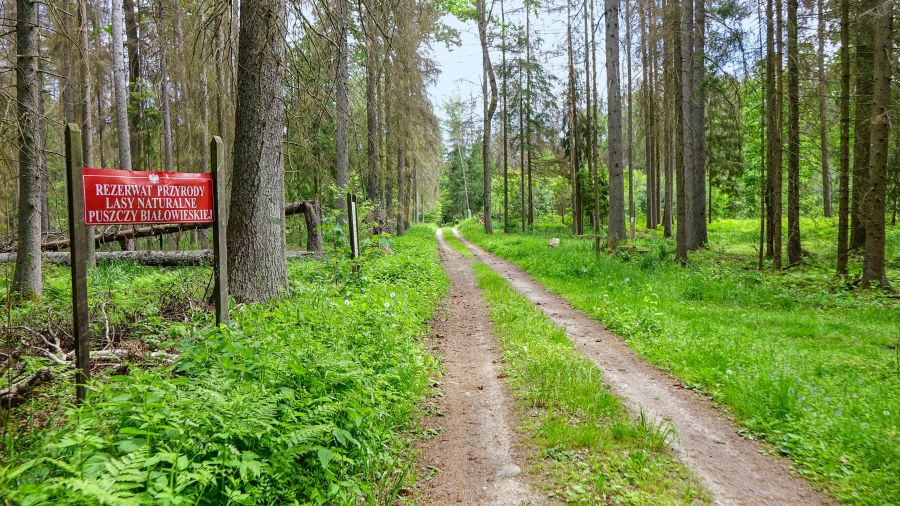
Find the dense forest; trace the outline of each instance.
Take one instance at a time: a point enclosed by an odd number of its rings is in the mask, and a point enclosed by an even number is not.
[[[899,502],[900,270],[900,59],[895,0],[114,0],[0,0],[0,298],[0,502],[7,504],[544,504],[890,504]],[[83,167],[146,174],[153,185],[163,173],[221,173],[215,219],[191,223],[161,220],[90,226],[69,194]],[[213,301],[225,282],[231,321],[221,322]]]

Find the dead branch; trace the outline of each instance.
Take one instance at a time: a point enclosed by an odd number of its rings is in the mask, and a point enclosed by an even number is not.
[[[14,383],[9,387],[0,391],[0,405],[8,408],[17,405],[23,401],[28,393],[34,388],[52,379],[52,371],[50,367],[44,367]]]

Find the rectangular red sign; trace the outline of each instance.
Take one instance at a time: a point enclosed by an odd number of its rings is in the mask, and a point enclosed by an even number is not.
[[[85,225],[159,224],[164,223],[208,223],[214,221],[213,202],[213,184],[212,175],[208,173],[190,173],[131,171],[109,169],[85,168],[83,172],[84,206]]]

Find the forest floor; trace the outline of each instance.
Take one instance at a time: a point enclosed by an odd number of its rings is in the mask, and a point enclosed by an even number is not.
[[[826,220],[804,222],[804,247],[811,250],[802,267],[779,271],[755,269],[753,221],[729,220],[712,225],[710,246],[693,254],[687,269],[672,262],[673,241],[646,232],[614,253],[593,254],[591,240],[556,231],[486,235],[476,221],[462,223],[461,232],[479,246],[514,264],[554,295],[615,333],[641,358],[676,378],[677,389],[695,390],[738,423],[737,432],[746,440],[766,440],[763,451],[789,457],[791,468],[840,501],[852,504],[896,503],[900,498],[896,477],[900,471],[900,445],[897,440],[900,375],[900,303],[879,290],[857,289],[852,281],[834,278],[831,248],[835,226]],[[889,279],[898,280],[900,234],[896,228],[888,230]],[[560,248],[548,248],[550,237],[561,237]],[[610,381],[620,372],[613,369]]]
[[[574,309],[561,298],[548,292],[520,269],[461,238],[454,228],[455,233],[474,254],[475,258],[505,278],[516,291],[541,309],[602,372],[604,383],[624,402],[633,418],[647,417],[653,420],[666,420],[678,435],[671,443],[674,453],[684,462],[710,492],[714,502],[721,504],[820,504],[824,501],[806,481],[791,474],[787,464],[780,459],[767,456],[758,442],[741,438],[735,425],[714,408],[706,397],[687,389],[678,381],[651,366],[632,352],[623,341],[598,323]]]

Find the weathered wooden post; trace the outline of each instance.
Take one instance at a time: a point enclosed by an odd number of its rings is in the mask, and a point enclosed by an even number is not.
[[[224,170],[220,170],[225,157],[224,142],[220,136],[214,136],[211,142],[211,171],[213,179],[213,207],[214,211],[213,234],[213,263],[215,280],[214,293],[216,320],[217,325],[229,324],[228,282],[226,224],[223,218],[225,214],[225,203],[222,193],[226,187]]]
[[[347,214],[349,222],[348,227],[351,251],[351,260],[354,260],[359,257],[358,223],[357,222],[357,204],[355,195],[351,193],[347,193]],[[356,266],[354,263],[354,271],[356,270]]]
[[[65,146],[68,201],[68,219],[70,243],[73,314],[73,324],[75,341],[76,391],[76,401],[85,399],[87,382],[90,377],[89,320],[87,293],[87,229],[84,222],[84,197],[82,173],[83,169],[81,132],[77,124],[69,123],[65,131]]]

